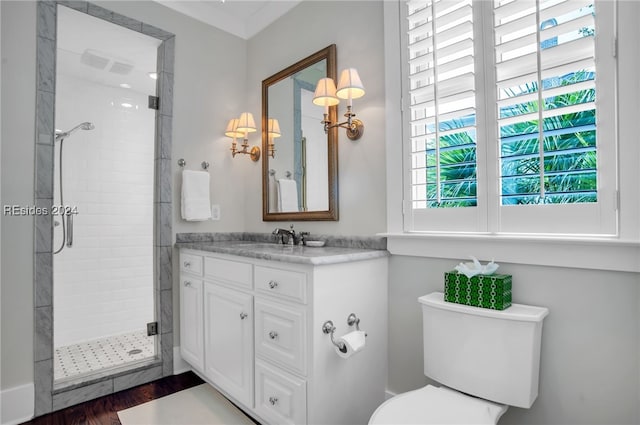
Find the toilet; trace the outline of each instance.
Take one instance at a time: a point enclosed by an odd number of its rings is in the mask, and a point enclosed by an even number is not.
[[[419,389],[396,395],[378,407],[369,420],[369,424],[496,424],[510,405],[529,409],[537,397],[542,326],[548,308],[515,304],[505,310],[499,311],[446,302],[442,293],[436,292],[419,298],[423,314],[424,373],[441,386],[429,385]]]

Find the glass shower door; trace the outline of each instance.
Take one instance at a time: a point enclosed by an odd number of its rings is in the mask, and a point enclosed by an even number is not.
[[[155,95],[156,85],[151,73],[155,71],[158,40],[59,5],[58,22],[55,122],[56,130],[54,180],[54,206],[60,206],[61,214],[54,216],[54,381],[67,382],[136,365],[156,358],[156,337],[147,335],[155,320],[155,299],[153,267],[154,225],[154,161],[155,111],[148,108],[148,95]]]

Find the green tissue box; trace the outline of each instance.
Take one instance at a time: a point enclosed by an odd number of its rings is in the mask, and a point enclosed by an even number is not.
[[[477,275],[470,278],[456,271],[445,272],[445,292],[444,297],[445,301],[456,303],[497,310],[503,310],[511,306],[512,294],[511,295],[512,283],[512,276],[503,274],[483,275]]]

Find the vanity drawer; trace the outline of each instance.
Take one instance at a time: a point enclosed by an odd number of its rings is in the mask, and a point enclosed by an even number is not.
[[[218,258],[206,257],[204,259],[204,274],[205,278],[214,280],[221,283],[231,284],[233,286],[239,286],[251,289],[252,285],[252,264],[241,262]]]
[[[304,309],[286,306],[278,303],[256,297],[254,302],[255,330],[255,349],[257,355],[275,362],[302,374],[306,374],[306,325]]]
[[[255,392],[256,400],[255,411],[270,423],[279,424],[307,424],[306,411],[306,382],[301,379],[280,370],[260,360],[256,360],[255,371],[255,381],[256,385]]]
[[[255,265],[255,289],[257,291],[300,302],[306,303],[306,273],[293,271]]]
[[[203,272],[203,257],[198,255],[182,253],[180,255],[180,269],[181,271],[190,273],[195,275],[202,276]]]

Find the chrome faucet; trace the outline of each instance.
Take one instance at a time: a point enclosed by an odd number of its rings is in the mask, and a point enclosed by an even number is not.
[[[288,230],[280,228],[276,228],[272,233],[273,235],[280,236],[280,240],[282,244],[287,244],[294,245],[295,231],[291,230]]]
[[[276,228],[272,233],[273,235],[280,236],[281,244],[293,245],[297,245],[304,244],[305,240],[305,237],[309,235],[309,232],[300,232],[298,235],[295,231],[292,223],[289,230],[280,228]]]

